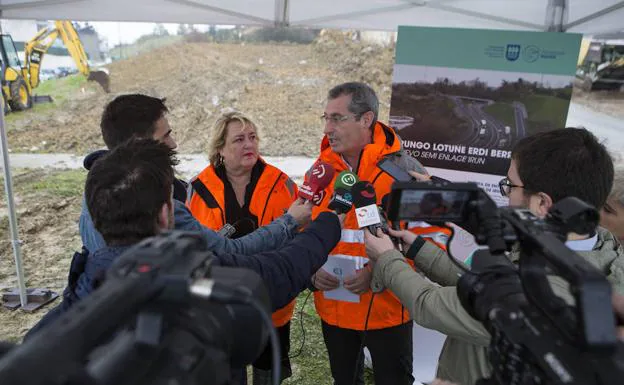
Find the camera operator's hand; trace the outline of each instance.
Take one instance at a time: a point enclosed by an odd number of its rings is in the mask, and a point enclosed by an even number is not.
[[[618,330],[618,336],[620,340],[624,341],[624,295],[613,294],[612,301],[615,313],[619,320],[618,325],[619,325]]]
[[[405,250],[409,249],[409,248],[414,242],[418,236],[412,232],[408,230],[394,230],[390,228],[388,230],[391,236],[401,240],[405,246]]]
[[[431,180],[431,176],[428,174],[422,174],[415,171],[408,171],[409,174],[418,181],[423,182],[425,182]]]
[[[300,226],[304,226],[311,221],[312,210],[313,204],[300,198],[292,203],[287,212],[289,214],[295,219]]]
[[[372,270],[367,266],[357,271],[355,275],[344,279],[344,288],[350,291],[355,294],[359,295],[365,293],[370,287],[370,283],[372,279]]]
[[[338,288],[340,281],[333,275],[321,268],[311,277],[312,284],[319,290],[324,291],[328,290],[332,290]]]
[[[389,250],[395,249],[395,247],[391,240],[389,236],[384,233],[380,230],[378,230],[376,235],[374,235],[369,231],[365,229],[365,243],[366,247],[367,255],[372,261],[377,261],[380,256],[385,252]]]

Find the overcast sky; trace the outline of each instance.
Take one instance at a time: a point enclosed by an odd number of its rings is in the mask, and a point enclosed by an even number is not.
[[[154,30],[156,23],[120,22],[89,22],[96,30],[100,36],[107,39],[109,48],[121,43],[128,44],[135,42],[140,36],[151,34]],[[176,34],[178,29],[178,24],[168,23],[163,24],[170,34]],[[196,29],[203,31],[207,31],[209,27],[206,25],[196,25]]]
[[[433,83],[439,78],[447,78],[456,83],[463,81],[471,81],[477,78],[492,87],[501,86],[502,80],[513,81],[517,81],[519,77],[531,82],[535,81],[554,88],[564,87],[569,84],[573,80],[571,76],[553,75],[500,71],[469,69],[427,66],[405,65],[400,65],[394,65],[393,83],[403,83],[422,82]]]

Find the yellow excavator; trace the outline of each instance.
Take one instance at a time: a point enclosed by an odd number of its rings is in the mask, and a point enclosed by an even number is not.
[[[583,39],[579,56],[576,75],[577,80],[585,91],[589,92],[596,90],[615,90],[624,89],[624,40],[599,40]]]
[[[23,67],[11,35],[5,34],[0,34],[0,42],[2,73],[2,91],[5,102],[5,113],[9,108],[13,111],[19,111],[31,108],[34,102],[52,101],[49,96],[37,97],[33,96],[32,92],[40,83],[40,71],[43,58],[56,39],[60,37],[76,64],[77,69],[90,80],[97,81],[106,92],[110,92],[110,81],[108,73],[105,69],[97,70],[92,70],[89,66],[86,53],[76,30],[70,21],[54,21],[54,28],[48,27],[42,29],[30,40],[25,45],[25,62]]]

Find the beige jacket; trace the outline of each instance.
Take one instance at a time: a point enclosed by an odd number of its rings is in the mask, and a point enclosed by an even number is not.
[[[487,349],[491,337],[482,324],[471,317],[463,308],[456,293],[456,283],[461,272],[449,259],[447,253],[427,241],[414,258],[416,269],[425,274],[429,280],[413,270],[400,252],[394,250],[384,253],[375,264],[373,279],[371,283],[373,291],[380,291],[388,288],[395,294],[408,310],[416,323],[426,328],[436,330],[447,335],[438,363],[437,377],[463,385],[473,385],[478,379],[489,376],[491,370],[487,356]],[[606,274],[615,291],[624,294],[624,251],[614,236],[606,230],[599,228],[597,242],[592,251],[578,252],[581,256]],[[554,293],[570,301],[573,301],[567,284],[563,279],[554,276],[549,278]],[[517,253],[512,253],[509,258],[515,263],[519,257]]]

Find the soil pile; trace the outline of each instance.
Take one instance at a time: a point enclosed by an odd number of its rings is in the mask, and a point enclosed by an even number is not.
[[[94,84],[75,91],[61,108],[41,112],[29,111],[10,125],[9,141],[12,152],[66,152],[81,154],[103,146],[99,126],[100,115],[106,103],[118,94],[139,92],[166,98],[170,113],[169,119],[181,153],[205,152],[213,121],[224,108],[235,108],[248,114],[262,127],[262,150],[264,155],[317,155],[322,129],[319,117],[322,113],[327,92],[332,86],[345,81],[364,81],[372,85],[379,94],[381,103],[380,119],[387,121],[394,48],[374,46],[351,40],[348,33],[330,32],[322,35],[312,44],[240,44],[184,43],[166,46],[144,54],[113,63],[109,66],[112,94],[106,94]]]

